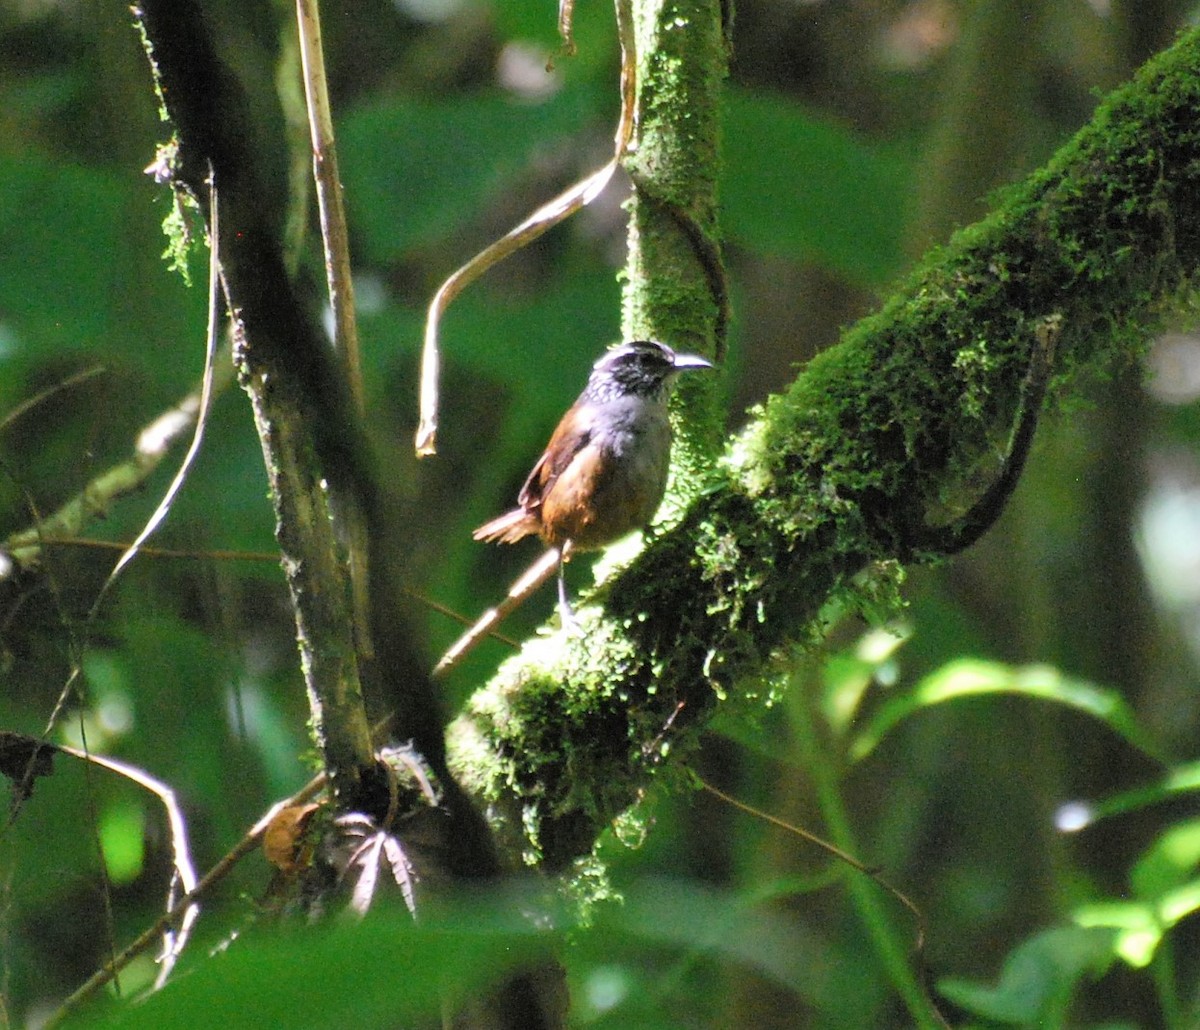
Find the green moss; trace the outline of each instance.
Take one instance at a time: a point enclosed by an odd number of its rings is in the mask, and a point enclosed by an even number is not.
[[[728,67],[719,0],[667,0],[663,3],[635,3],[634,20],[637,56],[637,139],[625,162],[636,187],[629,203],[629,256],[624,272],[622,329],[627,338],[656,338],[684,350],[714,355],[724,343],[716,338],[724,320],[722,289],[714,288],[714,278],[723,278],[717,245],[716,202],[720,88]],[[682,385],[688,418],[677,421],[676,455],[683,474],[675,477],[675,485],[702,482],[718,447],[723,419],[717,400],[720,386],[716,376],[705,376]]]
[[[163,232],[169,243],[162,255],[170,270],[179,273],[187,286],[192,285],[189,262],[190,255],[200,245],[192,227],[193,220],[202,222],[197,203],[187,191],[180,187],[173,187],[172,192],[172,204],[162,223]],[[155,161],[151,167],[156,177],[163,181],[171,181],[178,170],[179,142],[175,135],[170,140],[158,147]]]

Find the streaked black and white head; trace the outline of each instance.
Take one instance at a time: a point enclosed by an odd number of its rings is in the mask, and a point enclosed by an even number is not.
[[[680,372],[695,369],[712,368],[711,362],[696,355],[678,354],[669,347],[656,341],[635,341],[622,344],[609,350],[594,365],[583,397],[593,403],[603,403],[621,396],[638,396],[650,399],[661,399],[671,379]]]

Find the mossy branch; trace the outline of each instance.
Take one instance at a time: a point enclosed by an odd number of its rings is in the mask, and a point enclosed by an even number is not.
[[[1200,34],[1193,30],[1100,105],[1093,119],[1048,165],[996,198],[993,212],[933,253],[878,312],[848,330],[839,345],[816,358],[790,388],[753,413],[748,427],[729,443],[716,477],[673,530],[656,538],[636,561],[604,588],[604,612],[585,610],[583,638],[554,637],[532,643],[472,699],[451,733],[454,763],[478,798],[492,805],[513,844],[552,869],[588,852],[598,833],[638,798],[667,751],[684,754],[719,698],[771,675],[773,655],[819,636],[821,610],[833,598],[864,603],[893,587],[915,530],[967,508],[996,473],[996,442],[1007,439],[1039,335],[1052,323],[1057,333],[1051,394],[1066,397],[1085,380],[1137,360],[1151,331],[1189,308],[1200,252]]]
[[[345,569],[330,516],[326,479],[343,490],[355,472],[364,480],[365,459],[344,382],[334,369],[328,347],[286,269],[280,242],[282,219],[277,193],[268,185],[253,151],[250,106],[243,88],[218,55],[206,18],[195,3],[146,0],[134,9],[163,107],[177,135],[176,159],[168,172],[175,187],[204,198],[209,169],[221,192],[222,212],[219,246],[222,283],[232,323],[235,363],[254,410],[277,520],[277,536],[296,617],[298,643],[314,726],[331,785],[344,803],[362,793],[362,785],[376,767],[361,686]]]
[[[622,331],[625,339],[660,339],[674,347],[723,359],[728,318],[727,288],[718,243],[717,211],[718,147],[721,95],[729,63],[721,0],[617,0],[618,24],[632,38],[637,61],[636,134],[624,163],[635,187],[629,202],[628,254],[624,274]],[[688,417],[675,419],[676,441],[671,500],[693,493],[719,448],[723,420],[716,377],[692,377],[680,382],[678,402]]]
[[[410,596],[403,591],[403,562],[408,550],[392,480],[383,481],[345,382],[304,293],[289,274],[281,245],[283,217],[251,125],[253,109],[243,86],[220,56],[202,6],[193,0],[143,0],[135,9],[159,92],[177,136],[176,158],[169,171],[173,186],[203,196],[209,167],[221,192],[220,254],[223,286],[232,321],[235,363],[253,407],[277,518],[277,535],[296,620],[298,641],[314,731],[338,808],[386,812],[390,800],[386,778],[376,761],[361,683],[368,676],[381,705],[390,710],[389,731],[423,757],[440,783],[445,872],[457,878],[484,878],[496,872],[497,860],[488,827],[447,769],[442,701],[409,627]],[[366,662],[356,648],[348,580],[330,515],[331,497],[363,515],[370,550],[370,627],[375,659]]]

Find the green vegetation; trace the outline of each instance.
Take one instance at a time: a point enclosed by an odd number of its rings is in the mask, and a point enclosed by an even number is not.
[[[633,5],[644,105],[627,171],[643,192],[623,205],[621,185],[468,288],[444,319],[440,455],[420,464],[410,455],[423,313],[441,277],[608,156],[618,110],[618,46],[612,10],[579,5],[574,58],[556,54],[552,12],[533,2],[413,3],[326,6],[324,32],[360,312],[369,442],[394,526],[376,573],[403,581],[394,612],[412,659],[428,667],[461,628],[425,601],[473,616],[497,601],[537,550],[473,545],[470,529],[504,508],[597,354],[625,331],[714,352],[731,302],[724,373],[681,391],[675,492],[652,533],[567,567],[580,626],[540,630],[554,603],[540,592],[503,627],[521,647],[489,640],[445,681],[450,768],[488,816],[511,879],[475,892],[423,891],[448,879],[438,818],[416,802],[423,783],[401,754],[396,835],[352,837],[380,854],[378,899],[362,921],[323,920],[368,891],[361,880],[315,905],[255,852],[211,893],[172,982],[142,1005],[129,1005],[156,975],[147,955],[69,1018],[78,1026],[437,1026],[444,1005],[469,1007],[522,970],[562,964],[573,1027],[1039,1027],[1184,1029],[1200,1022],[1197,642],[1200,439],[1193,291],[1200,250],[1200,40],[1182,2],[1045,3],[781,3]],[[190,431],[155,465],[141,433],[199,383],[205,335],[203,215],[142,172],[176,131],[186,161],[196,125],[164,125],[140,38],[123,11],[0,3],[0,254],[0,732],[16,813],[0,835],[0,1025],[35,1024],[163,912],[172,870],[167,822],[158,800],[126,780],[60,752],[17,805],[29,738],[110,756],[144,769],[177,793],[199,870],[221,858],[272,803],[304,785],[318,759],[305,676],[354,659],[331,637],[300,662],[292,606],[310,568],[281,569],[256,418],[236,387],[218,394],[199,455],[163,527],[88,618],[112,566],[167,491]],[[241,105],[233,137],[265,204],[231,208],[230,274],[245,275],[251,224],[294,275],[295,320],[273,324],[273,361],[321,318],[325,277],[312,197],[295,192],[311,154],[295,132],[295,24],[288,4],[217,0],[202,9],[227,81],[212,103]],[[1053,328],[1053,374],[1034,449],[1012,503],[980,544],[953,556],[928,543],[982,497],[1003,466],[1038,337]],[[292,423],[301,473],[356,441],[340,425]],[[22,531],[63,508],[88,542],[11,546]],[[372,720],[394,703],[377,689],[409,673],[360,661]],[[862,864],[846,863],[780,822],[817,834]],[[252,327],[242,386],[263,367]],[[313,599],[348,618],[342,589]],[[120,490],[84,493],[119,468]],[[421,918],[404,908],[415,875]]]

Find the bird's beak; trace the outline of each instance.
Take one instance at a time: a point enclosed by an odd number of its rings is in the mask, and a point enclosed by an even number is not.
[[[679,372],[696,369],[710,369],[714,367],[711,361],[697,355],[676,353],[674,357],[673,364],[674,370]]]

